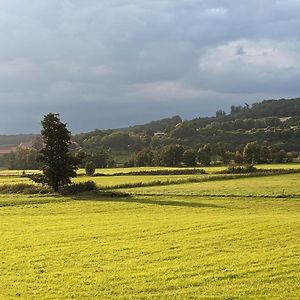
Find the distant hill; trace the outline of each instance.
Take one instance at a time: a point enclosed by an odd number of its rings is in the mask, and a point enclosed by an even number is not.
[[[293,99],[267,100],[258,103],[254,103],[251,107],[246,104],[244,107],[240,106],[231,106],[231,115],[235,117],[244,118],[260,118],[272,116],[280,117],[293,116],[300,116],[300,98],[295,98]]]
[[[16,135],[0,135],[0,147],[11,147],[19,145],[19,144],[32,141],[32,140],[39,135],[36,134],[20,134]]]
[[[248,142],[256,141],[260,144],[267,143],[271,144],[277,149],[282,149],[286,151],[293,151],[298,153],[300,150],[300,98],[294,99],[265,100],[251,105],[246,104],[238,106],[231,106],[229,115],[221,110],[217,111],[215,116],[207,117],[200,117],[189,120],[182,120],[180,116],[175,116],[154,121],[144,124],[131,126],[127,128],[104,130],[97,130],[86,133],[77,134],[73,136],[74,143],[73,151],[81,149],[88,153],[95,153],[104,150],[109,152],[117,162],[123,162],[127,161],[142,149],[159,149],[167,145],[178,144],[186,148],[190,148],[196,151],[205,144],[210,144],[212,149],[216,149],[219,144],[223,144],[225,149],[232,152],[241,151]],[[38,135],[26,135],[0,135],[0,147],[7,149],[11,147],[34,140]]]
[[[152,121],[143,125],[139,125],[131,126],[130,127],[125,129],[127,131],[133,131],[150,130],[154,132],[164,132],[169,129],[167,128],[173,127],[182,122],[182,121],[181,117],[177,115],[178,116],[176,116],[169,118],[165,118],[160,120]]]
[[[176,116],[155,121],[150,122],[146,124],[131,126],[127,128],[112,130],[99,130],[74,136],[75,141],[85,150],[90,151],[94,149],[101,148],[108,149],[114,157],[122,157],[122,161],[129,158],[143,148],[158,149],[166,145],[177,144],[196,150],[202,145],[210,143],[214,149],[220,143],[226,145],[226,149],[233,152],[237,150],[241,151],[246,144],[253,141],[260,143],[271,143],[274,147],[288,151],[300,151],[300,98],[295,99],[265,100],[261,102],[250,105],[246,104],[239,106],[231,106],[230,114],[226,114],[221,110],[217,111],[215,116],[207,117],[200,117],[189,120],[182,120],[180,116]]]

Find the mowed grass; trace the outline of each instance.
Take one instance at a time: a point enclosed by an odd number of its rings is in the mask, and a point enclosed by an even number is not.
[[[189,169],[193,169],[195,168],[182,167],[184,168],[172,167],[132,167],[128,168],[114,168],[96,169],[96,173],[110,174],[110,175],[118,173],[126,173],[138,171],[146,171],[167,170],[176,170]],[[283,163],[281,164],[262,164],[256,165],[257,168],[270,169],[300,169],[300,163]],[[227,166],[220,166],[196,167],[198,169],[203,169],[208,173],[212,173],[224,170],[228,167]],[[78,172],[79,174],[83,174],[85,173],[84,169],[80,169]]]
[[[23,172],[23,170],[11,170],[3,169],[1,170],[0,171],[0,178],[2,178],[2,176],[21,176]],[[40,173],[40,171],[38,170],[25,170],[24,172],[27,174],[31,174]]]
[[[140,167],[130,167],[128,168],[114,168],[96,169],[95,173],[100,173],[104,174],[111,175],[119,173],[126,173],[140,171],[155,171],[159,170],[163,171],[168,170],[178,170],[195,169],[196,168],[191,167]],[[198,169],[203,169],[208,173],[210,173],[220,171],[226,169],[226,167],[224,166],[211,166],[209,167],[196,167],[197,170]],[[85,173],[84,169],[79,169],[77,174],[83,174]],[[300,165],[299,163],[299,167],[300,169]]]
[[[126,173],[138,171],[145,171],[168,170],[174,170],[191,169],[195,168],[181,167],[182,168],[176,167],[130,167],[128,168],[106,168],[102,169],[98,168],[95,172],[100,173],[111,175],[118,173]],[[283,163],[281,164],[262,164],[256,165],[257,168],[270,169],[300,169],[300,163]],[[211,173],[221,171],[227,168],[224,166],[209,166],[207,167],[195,167],[198,169],[204,169],[207,173]],[[0,175],[22,175],[23,170],[14,170],[0,169]],[[26,174],[38,173],[41,171],[35,170],[25,170]],[[81,168],[77,173],[81,175],[85,174],[85,170]]]
[[[233,196],[267,196],[271,197],[288,195],[300,197],[300,174],[287,174],[283,175],[256,177],[233,179],[229,179],[195,183],[187,183],[175,185],[161,186],[125,189],[121,189],[133,194],[154,195],[168,195],[197,196],[212,196],[216,195]]]
[[[59,198],[34,196],[36,203],[29,205],[20,205],[12,195],[10,201],[12,207],[0,207],[0,262],[1,266],[0,277],[1,282],[0,299],[195,299],[296,299],[300,297],[299,286],[300,282],[299,251],[300,202],[296,200],[282,200],[206,199],[178,197],[152,197],[125,199],[99,199],[89,197],[73,198],[61,197],[62,203],[51,203]],[[23,196],[25,202],[32,201],[33,197]]]
[[[73,182],[93,181],[100,187],[108,187],[110,188],[122,184],[146,183],[156,182],[159,181],[163,182],[174,181],[187,180],[191,178],[206,178],[210,175],[200,174],[198,175],[151,175],[123,176],[101,176],[97,177],[87,176],[81,176],[73,179]]]
[[[254,178],[247,178],[151,187],[123,189],[134,196],[127,198],[103,198],[90,194],[72,197],[41,195],[0,195],[0,295],[0,299],[299,299],[300,271],[299,267],[300,239],[300,201],[299,174],[289,174]],[[161,181],[214,175],[153,176],[138,176],[78,177],[75,181],[95,180],[99,186],[113,186],[126,183]],[[14,183],[8,180],[26,180],[26,178],[0,176],[0,183]],[[258,198],[262,196],[273,197],[284,194],[292,194],[296,198]]]
[[[121,176],[94,176],[96,177],[90,176],[82,175],[72,179],[72,182],[76,183],[80,182],[89,181],[94,181],[99,187],[104,188],[106,187],[111,188],[123,184],[148,183],[160,181],[162,182],[175,181],[187,180],[191,178],[206,178],[213,175],[200,174],[196,175],[192,174],[190,175],[137,175],[131,176],[127,175]],[[8,176],[0,176],[0,185],[7,184],[14,184],[23,183],[34,184],[29,178],[24,177],[7,175]]]
[[[6,176],[0,176],[0,185],[6,184],[10,184],[27,183],[31,183],[33,182],[29,179],[24,177],[15,176],[11,176],[10,175]]]
[[[268,169],[300,169],[300,163],[276,163],[274,164],[260,164],[256,165],[257,168]]]

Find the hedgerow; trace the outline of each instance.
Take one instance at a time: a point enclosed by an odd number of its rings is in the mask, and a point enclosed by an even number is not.
[[[206,171],[203,169],[199,169],[193,168],[195,169],[175,169],[155,170],[144,170],[138,171],[124,172],[120,172],[112,174],[98,173],[96,173],[92,176],[131,176],[156,175],[185,175],[202,174],[206,174]]]

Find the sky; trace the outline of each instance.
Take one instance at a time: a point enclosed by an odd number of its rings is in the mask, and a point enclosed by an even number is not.
[[[229,111],[231,105],[257,102],[266,99],[292,98],[300,96],[300,0],[101,0],[0,0],[0,134],[27,133],[38,133],[41,128],[40,121],[47,112],[60,113],[61,118],[72,132],[84,132],[96,129],[125,127],[179,114],[184,119],[212,115],[219,109]]]

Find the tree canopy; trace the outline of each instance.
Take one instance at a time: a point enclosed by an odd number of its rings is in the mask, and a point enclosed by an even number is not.
[[[78,160],[70,154],[69,148],[71,143],[71,132],[66,128],[66,124],[62,123],[59,118],[59,114],[48,113],[50,114],[45,115],[41,123],[43,128],[41,132],[43,142],[43,146],[39,153],[38,160],[42,165],[43,174],[40,178],[39,181],[52,187],[57,192],[62,186],[70,183],[70,179],[76,176],[76,172],[78,163]]]

